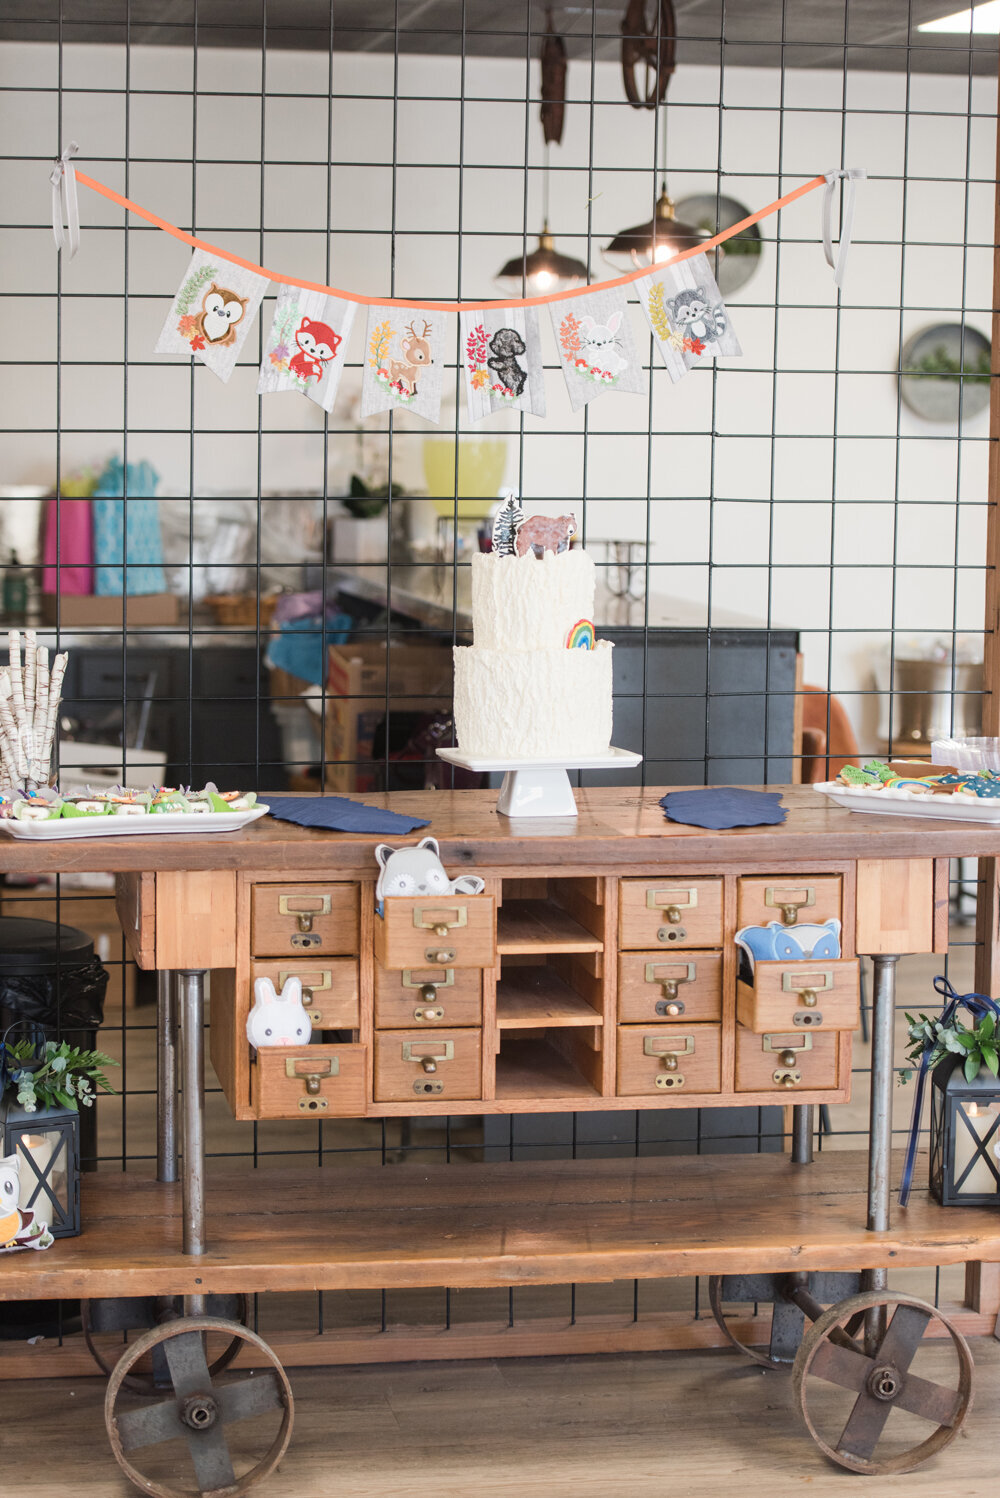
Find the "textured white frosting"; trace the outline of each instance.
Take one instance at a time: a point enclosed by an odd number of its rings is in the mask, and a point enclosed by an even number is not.
[[[584,551],[576,549],[557,554],[546,552],[540,559],[530,553],[523,557],[476,553],[472,557],[472,604],[474,647],[486,650],[517,651],[564,648],[570,629],[581,619],[593,619],[596,579],[594,563]]]
[[[604,754],[610,746],[612,726],[612,645],[599,641],[594,651],[564,648],[522,651],[456,647],[454,708],[457,743],[465,754],[482,757],[511,758],[550,758]]]

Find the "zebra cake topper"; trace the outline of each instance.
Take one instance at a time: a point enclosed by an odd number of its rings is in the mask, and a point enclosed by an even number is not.
[[[706,257],[699,255],[669,266],[636,282],[636,290],[659,351],[672,381],[677,381],[699,362],[720,355],[741,356],[742,350]]]

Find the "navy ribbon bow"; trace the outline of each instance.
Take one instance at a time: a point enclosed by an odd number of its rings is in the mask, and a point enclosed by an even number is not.
[[[921,1054],[906,1154],[899,1194],[899,1205],[906,1207],[909,1198],[918,1144],[919,1127],[930,1057],[937,1042],[927,1039]],[[963,1006],[972,1014],[977,1023],[991,1013],[1000,1025],[1000,1005],[991,997],[977,993],[959,995],[946,978],[939,976],[933,980],[934,988],[946,1001],[940,1017],[940,1023],[945,1026],[951,1025],[958,1009]]]

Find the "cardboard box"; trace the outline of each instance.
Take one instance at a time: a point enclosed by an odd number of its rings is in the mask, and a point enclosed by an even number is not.
[[[55,625],[58,619],[61,628],[100,626],[128,627],[143,626],[166,626],[177,624],[179,609],[179,598],[173,594],[130,595],[124,599],[119,595],[111,596],[65,594],[42,594],[42,620],[45,625]]]
[[[390,712],[428,713],[451,704],[453,677],[453,661],[450,643],[368,642],[330,647],[324,743],[327,788],[334,791],[372,790],[376,782],[375,766],[370,766],[375,735],[386,718],[387,692]]]

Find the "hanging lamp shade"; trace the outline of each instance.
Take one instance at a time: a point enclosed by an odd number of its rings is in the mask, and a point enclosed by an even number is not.
[[[680,252],[705,242],[710,236],[705,230],[683,222],[675,217],[674,203],[663,184],[651,220],[619,233],[602,252],[605,259],[614,267],[629,270],[663,261]]]
[[[581,261],[557,251],[546,221],[540,234],[537,248],[529,253],[520,254],[510,259],[497,274],[496,281],[504,290],[520,295],[523,287],[528,295],[538,295],[586,284],[589,278],[587,266]]]

